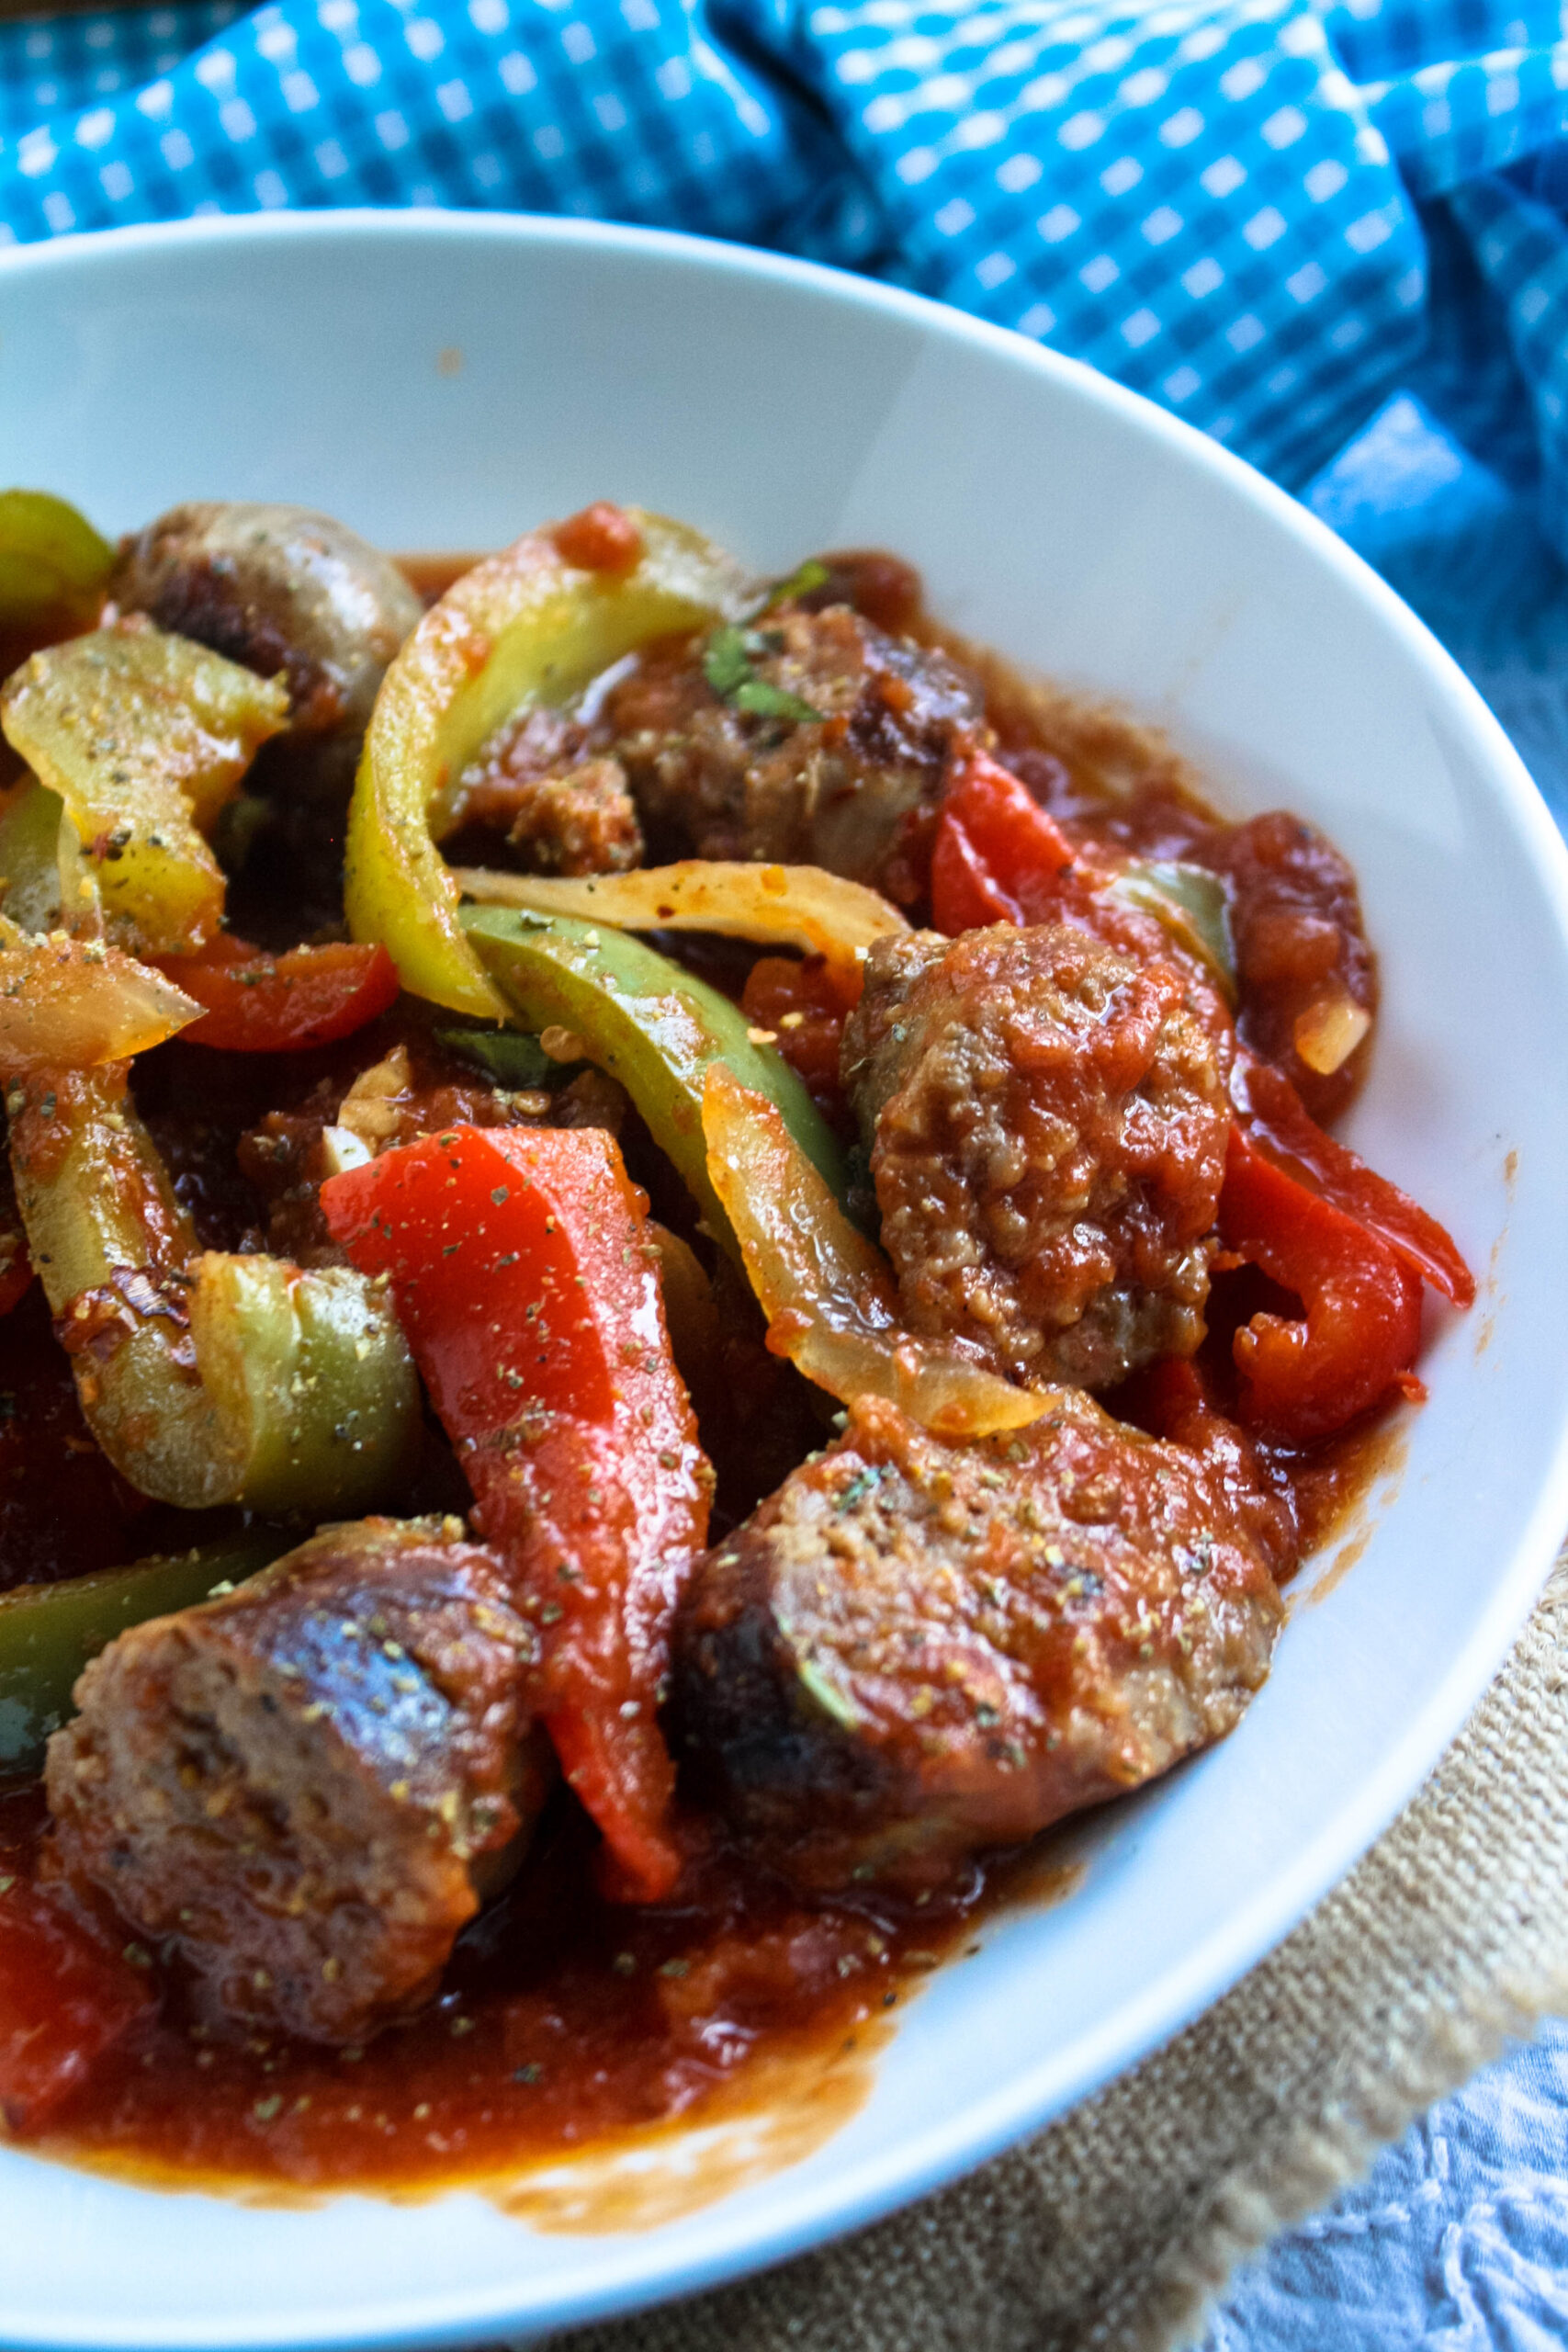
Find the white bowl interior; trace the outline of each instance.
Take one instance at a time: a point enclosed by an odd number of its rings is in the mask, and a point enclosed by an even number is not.
[[[1568,899],[1562,851],[1507,744],[1447,658],[1371,575],[1290,502],[1158,413],[1028,345],[916,302],[792,265],[634,232],[435,216],[321,216],[88,240],[0,264],[0,440],[9,478],[64,492],[117,530],[186,496],[282,497],[326,506],[389,548],[485,548],[598,494],[647,503],[694,521],[758,563],[783,566],[824,545],[886,544],[919,562],[942,616],[1027,666],[1125,702],[1205,764],[1215,798],[1239,812],[1283,803],[1322,822],[1356,863],[1386,989],[1375,1069],[1352,1139],[1450,1225],[1483,1284],[1469,1318],[1433,1314],[1427,1408],[1409,1418],[1403,1462],[1355,1567],[1315,1604],[1296,1607],[1270,1682],[1228,1744],[1093,1826],[1086,1883],[1057,1907],[1009,1917],[908,2006],[859,2113],[808,2157],[651,2230],[544,2234],[466,2193],[400,2210],[360,2198],[299,2211],[152,2194],[0,2153],[0,2338],[11,2345],[324,2345],[541,2327],[696,2285],[862,2219],[953,2172],[1074,2099],[1175,2028],[1265,1951],[1394,1813],[1464,1716],[1542,1578],[1567,1509],[1561,1170],[1568,1163]]]

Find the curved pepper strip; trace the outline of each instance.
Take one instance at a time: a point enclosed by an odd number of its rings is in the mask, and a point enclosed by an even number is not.
[[[189,1510],[236,1502],[259,1510],[355,1513],[385,1498],[419,1429],[418,1385],[390,1302],[345,1268],[308,1271],[264,1255],[203,1254],[128,1092],[126,1068],[35,1073],[11,1083],[6,1097],[12,1169],[30,1251],[73,1364],[82,1408],[99,1446],[140,1492]]]
[[[300,1050],[337,1041],[353,1034],[389,1007],[400,990],[397,968],[386,949],[378,944],[337,943],[297,948],[274,957],[229,933],[221,933],[195,956],[162,959],[158,966],[201,1010],[186,1033],[187,1042],[229,1051],[271,1053]]]
[[[908,919],[875,891],[815,866],[692,859],[621,875],[581,877],[546,877],[475,868],[453,869],[465,894],[481,903],[598,921],[622,930],[695,930],[798,948],[825,965],[841,996],[851,1004],[859,998],[864,956],[876,939],[908,932]]]
[[[388,1276],[432,1399],[473,1487],[477,1527],[506,1555],[521,1609],[540,1629],[545,1648],[539,1704],[567,1779],[600,1827],[621,1873],[621,1891],[652,1901],[669,1893],[681,1866],[670,1823],[674,1773],[658,1723],[674,1609],[691,1561],[705,1545],[712,1481],[687,1394],[672,1360],[644,1200],[628,1180],[616,1144],[602,1130],[456,1129],[397,1149],[329,1181],[320,1196],[331,1232],[364,1272]]]
[[[996,923],[1030,924],[1057,919],[1077,855],[1064,833],[1012,773],[984,752],[976,752],[966,762],[949,787],[936,831],[931,860],[931,895],[933,924],[948,936]]]
[[[933,924],[949,936],[992,923],[1032,924],[1067,918],[1094,926],[1097,908],[1146,916],[1157,922],[1174,944],[1202,967],[1233,1008],[1236,1000],[1237,978],[1224,885],[1219,877],[1194,865],[1173,861],[1127,861],[1113,866],[1098,865],[1076,848],[1017,776],[987,754],[976,752],[955,776],[945,797],[932,849],[931,888]]]
[[[1231,1079],[1231,1097],[1252,1146],[1285,1173],[1344,1211],[1391,1248],[1408,1269],[1461,1308],[1469,1306],[1475,1297],[1475,1279],[1447,1230],[1410,1197],[1314,1123],[1288,1077],[1269,1064],[1244,1051],[1237,1054]]]
[[[386,673],[366,738],[348,823],[344,904],[353,936],[387,944],[410,991],[466,1014],[502,1019],[507,1009],[464,936],[458,919],[460,888],[435,847],[460,811],[462,775],[502,724],[535,703],[566,703],[615,662],[657,636],[703,627],[739,609],[745,583],[730,560],[687,526],[631,508],[639,550],[637,560],[616,571],[585,569],[568,560],[549,531],[534,532],[462,576],[421,621]]]
[[[1248,1428],[1283,1442],[1302,1444],[1327,1435],[1397,1390],[1413,1396],[1423,1393],[1412,1371],[1420,1340],[1422,1281],[1383,1241],[1339,1207],[1307,1189],[1266,1159],[1237,1124],[1232,1127],[1219,1211],[1219,1230],[1227,1249],[1303,1301],[1304,1320],[1259,1313],[1236,1333],[1232,1346],[1240,1378],[1239,1416]]]
[[[701,1206],[713,1234],[736,1254],[729,1222],[711,1184],[703,1129],[703,1088],[709,1066],[722,1061],[742,1084],[769,1100],[828,1192],[841,1199],[847,1180],[841,1149],[800,1078],[773,1045],[757,1043],[745,1014],[718,991],[637,938],[564,916],[548,918],[476,908],[464,912],[464,927],[513,1015],[530,1032],[558,1029],[578,1041],[577,1049],[618,1080]]]
[[[36,649],[94,626],[100,615],[104,592],[115,561],[115,550],[75,507],[49,492],[14,489],[0,492],[0,677]]]
[[[218,1587],[240,1583],[287,1550],[293,1537],[256,1529],[174,1555],[159,1555],[56,1583],[17,1587],[0,1595],[0,1777],[39,1770],[47,1737],[69,1717],[74,1683],[86,1664],[129,1626],[205,1601]]]
[[[714,1061],[706,1074],[702,1108],[710,1178],[739,1238],[748,1278],[767,1321],[767,1346],[844,1404],[867,1395],[886,1398],[922,1425],[953,1437],[981,1436],[1029,1426],[1048,1409],[1051,1395],[1021,1389],[987,1371],[955,1345],[917,1338],[902,1327],[891,1270],[879,1249],[851,1223],[795,1141],[775,1104],[742,1085],[724,1061]]]

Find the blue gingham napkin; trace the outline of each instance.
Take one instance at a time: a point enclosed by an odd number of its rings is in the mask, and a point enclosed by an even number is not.
[[[1294,489],[1305,485],[1397,387],[1410,388],[1468,449],[1538,501],[1549,536],[1568,551],[1568,62],[1561,8],[1540,0],[981,0],[974,7],[866,0],[284,0],[243,18],[206,5],[2,28],[0,53],[0,234],[20,240],[204,211],[357,203],[530,209],[680,226],[877,270],[1078,356],[1185,415]]]

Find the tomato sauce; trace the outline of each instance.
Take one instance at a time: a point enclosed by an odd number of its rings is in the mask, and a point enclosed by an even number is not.
[[[137,2023],[28,2143],[41,2153],[134,2177],[260,2186],[281,2195],[348,2188],[430,2191],[461,2178],[491,2177],[653,2123],[691,2114],[763,2054],[795,2061],[804,2080],[849,2041],[874,2033],[1007,1884],[976,1871],[942,1897],[897,1908],[879,1901],[807,1907],[716,1846],[678,1907],[615,1905],[595,1893],[583,1823],[562,1804],[513,1888],[463,1938],[434,2006],[360,2050],[327,2051],[256,2035],[242,2041],[206,2029],[186,1985],[171,1983],[157,2011]],[[38,1792],[0,1795],[0,1936],[9,1893],[36,1871],[44,1821]]]

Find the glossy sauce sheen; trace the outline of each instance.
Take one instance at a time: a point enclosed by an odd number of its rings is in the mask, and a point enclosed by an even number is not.
[[[1059,1838],[967,1873],[943,1896],[898,1905],[885,1897],[813,1905],[753,1875],[697,1825],[682,1903],[645,1907],[608,1904],[593,1889],[590,1836],[569,1804],[557,1802],[513,1888],[463,1937],[437,2002],[421,2018],[355,2052],[323,2051],[258,2035],[244,2041],[209,2030],[177,1983],[62,2107],[33,2144],[46,2154],[152,2181],[226,2183],[285,2199],[354,2186],[418,2194],[465,2177],[497,2180],[525,2166],[709,2108],[724,2086],[752,2080],[773,2100],[784,2081],[807,2086],[847,2051],[873,2048],[909,1991],[1004,1903],[1037,1896]],[[1100,837],[1149,856],[1182,856],[1214,821],[1174,780],[1170,758],[1114,720],[1082,721],[982,661],[1006,757],[1032,768],[1031,786],[1086,842]],[[1322,1541],[1383,1462],[1390,1430],[1374,1423],[1305,1454],[1272,1454],[1270,1471],[1292,1496],[1305,1549]],[[10,1888],[24,1885],[37,1868],[45,1817],[39,1792],[0,1792],[0,1938]],[[47,1408],[51,1480],[90,1445],[57,1381]],[[18,1387],[43,1337],[20,1313],[0,1331]],[[424,596],[439,594],[468,560],[429,557],[403,567]],[[1147,786],[1112,808],[1081,775],[1149,773]],[[1220,1363],[1235,1320],[1264,1303],[1252,1289],[1219,1313],[1208,1352]],[[70,1516],[60,1519],[61,1574],[80,1572]],[[1321,880],[1325,907],[1339,883],[1325,868]],[[114,1505],[134,1516],[137,1498],[116,1492]],[[1312,858],[1296,859],[1310,896]]]

